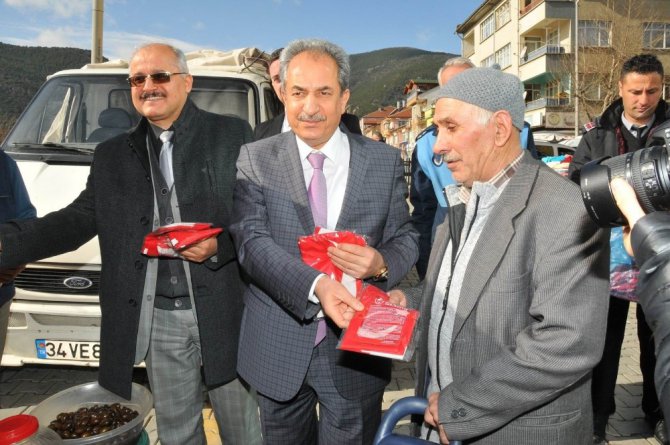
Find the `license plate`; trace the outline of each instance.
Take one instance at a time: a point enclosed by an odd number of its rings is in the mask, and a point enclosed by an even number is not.
[[[96,342],[57,341],[56,340],[37,339],[35,342],[37,354],[37,358],[51,360],[99,360],[100,356],[100,344]]]

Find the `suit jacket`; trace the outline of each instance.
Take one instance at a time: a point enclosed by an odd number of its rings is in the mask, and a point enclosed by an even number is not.
[[[450,345],[442,345],[451,357],[453,382],[440,392],[439,416],[449,438],[475,444],[586,444],[592,441],[590,390],[591,371],[602,355],[607,316],[609,275],[606,258],[610,255],[607,233],[596,227],[588,217],[577,186],[555,173],[525,152],[519,168],[504,189],[489,216],[472,254],[462,286]],[[456,213],[463,213],[464,204],[450,207],[451,215],[438,227],[424,286],[406,292],[410,305],[421,309],[417,354],[417,394],[425,396],[427,385],[427,340],[435,285],[450,236],[451,223],[456,225]]]
[[[152,230],[154,198],[146,142],[147,121],[143,119],[137,128],[102,143],[97,147],[85,190],[67,207],[33,221],[18,222],[0,227],[0,239],[3,248],[0,267],[28,262],[73,250],[97,234],[99,238],[102,261],[100,300],[102,314],[100,371],[99,378],[101,385],[125,397],[130,396],[135,348],[148,258],[140,253],[144,236]],[[175,144],[173,154],[174,179],[182,220],[186,222],[210,222],[225,229],[218,239],[217,262],[191,263],[190,267],[201,342],[205,382],[212,387],[235,379],[238,335],[242,311],[242,283],[229,228],[236,160],[241,144],[251,139],[251,127],[242,120],[201,111],[188,100],[185,110],[191,110],[175,123]]]
[[[281,131],[285,115],[285,113],[283,112],[273,118],[258,124],[253,131],[253,140],[255,141],[279,134],[281,133]]]
[[[256,126],[253,131],[253,140],[255,141],[279,134],[280,135],[285,115],[284,111],[276,116],[274,118],[261,123]],[[348,132],[361,135],[362,133],[358,119],[355,115],[347,113],[341,115],[341,121],[340,128]]]
[[[309,291],[319,272],[302,262],[297,242],[300,236],[312,234],[315,228],[310,208],[295,135],[291,131],[241,147],[234,201],[234,222],[231,227],[242,266],[251,278],[251,284],[244,297],[245,308],[240,339],[238,370],[241,376],[262,394],[280,401],[289,400],[296,394],[305,377],[313,351],[317,325],[313,319],[321,307],[308,301]],[[383,255],[389,270],[388,285],[393,286],[403,278],[415,262],[418,254],[416,233],[411,225],[406,201],[407,191],[400,152],[386,145],[358,135],[348,134],[351,151],[350,167],[343,205],[337,225],[337,230],[351,230],[366,236],[367,242]],[[340,330],[330,324],[326,340],[333,362],[339,362],[333,369],[333,378],[341,396],[351,399],[362,398],[384,389],[390,377],[390,362],[386,359],[338,351],[336,347]]]

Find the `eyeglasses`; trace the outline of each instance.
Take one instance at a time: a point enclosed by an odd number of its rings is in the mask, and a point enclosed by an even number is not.
[[[184,74],[188,74],[190,73],[180,72],[175,73],[167,72],[159,72],[154,74],[146,75],[136,75],[128,77],[127,80],[131,87],[139,87],[144,85],[147,78],[151,79],[153,83],[158,84],[163,84],[171,81],[171,76],[175,75]]]

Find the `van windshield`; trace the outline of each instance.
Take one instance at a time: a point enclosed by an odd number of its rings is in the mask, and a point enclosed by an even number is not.
[[[4,142],[2,148],[15,154],[43,154],[82,156],[91,154],[98,143],[131,129],[141,120],[133,105],[125,74],[57,76],[47,81],[24,112]],[[254,125],[260,117],[256,114],[259,107],[258,92],[253,84],[243,79],[208,77],[194,77],[194,83],[190,98],[202,109],[220,114],[234,115],[242,118]]]

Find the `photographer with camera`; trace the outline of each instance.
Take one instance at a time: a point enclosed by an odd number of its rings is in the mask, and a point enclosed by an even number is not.
[[[631,57],[623,65],[619,82],[619,99],[612,103],[598,119],[585,125],[585,132],[576,151],[569,169],[569,177],[579,184],[584,163],[604,157],[614,157],[639,150],[654,143],[653,134],[657,134],[658,127],[670,121],[670,107],[661,98],[663,87],[664,71],[661,62],[653,55],[642,54]],[[611,267],[611,295],[619,298],[610,298],[606,339],[601,361],[594,370],[592,392],[594,423],[594,444],[606,443],[605,432],[609,416],[616,411],[614,393],[630,300],[637,298],[631,285],[627,293],[615,291],[617,274],[615,267]],[[664,444],[668,444],[662,424],[662,416],[653,382],[655,359],[651,331],[646,321],[643,309],[638,304],[636,311],[640,349],[640,366],[643,378],[642,408],[647,422],[659,441]],[[616,253],[620,251],[624,255],[620,239],[616,238],[617,232],[613,230],[611,266],[616,266]],[[627,283],[634,282],[638,271],[634,269],[627,272]],[[608,176],[604,181],[604,189],[608,190]]]
[[[664,413],[670,413],[670,335],[670,212],[654,212],[646,215],[638,202],[634,189],[623,179],[615,178],[610,185],[617,204],[629,224],[624,230],[624,244],[629,254],[634,255],[641,269],[637,287],[640,302],[653,329],[657,357],[655,379],[656,389],[660,397],[661,405]]]

